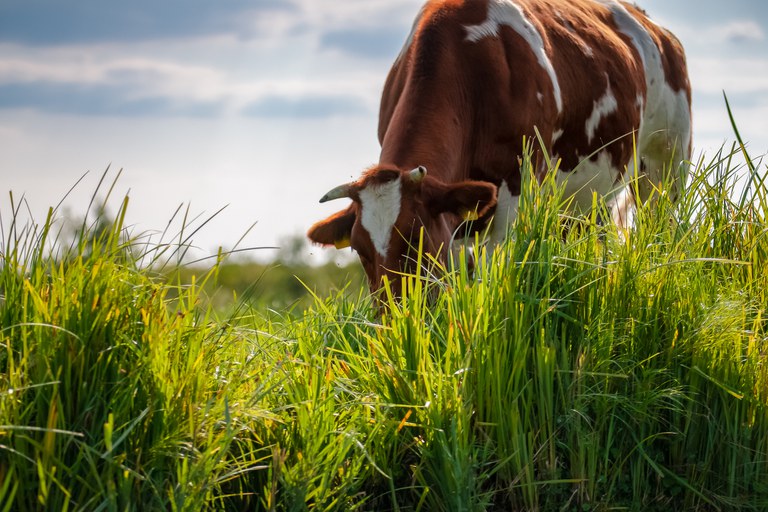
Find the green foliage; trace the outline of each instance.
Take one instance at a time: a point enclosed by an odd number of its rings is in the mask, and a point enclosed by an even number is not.
[[[673,206],[662,190],[638,212],[637,227],[624,233],[598,223],[600,206],[583,220],[559,214],[560,190],[550,181],[527,179],[518,219],[504,247],[474,246],[474,270],[469,272],[464,251],[449,272],[422,255],[417,275],[403,275],[403,299],[355,297],[348,292],[314,293],[311,307],[266,312],[267,298],[216,310],[215,291],[223,285],[236,290],[237,300],[265,296],[278,285],[266,280],[272,270],[220,262],[188,278],[159,273],[146,263],[147,249],[122,229],[126,200],[114,221],[81,231],[69,252],[52,233],[53,212],[41,228],[14,226],[5,233],[0,258],[0,510],[511,510],[765,510],[768,506],[768,290],[765,186],[751,161],[750,189],[734,194],[734,156],[721,154],[709,163],[700,162],[679,204]],[[292,262],[290,272],[309,284],[314,278]]]
[[[222,311],[245,305],[257,310],[291,311],[294,316],[299,316],[314,303],[313,295],[326,296],[341,289],[350,294],[359,295],[365,285],[365,276],[357,261],[343,265],[332,261],[319,265],[312,265],[291,254],[281,251],[275,260],[267,263],[251,260],[226,260],[218,264],[214,279],[207,280],[204,287],[204,294],[215,309]],[[208,274],[210,269],[198,265],[178,266],[166,274],[167,281],[186,286]],[[306,249],[302,244],[301,249],[305,255]]]

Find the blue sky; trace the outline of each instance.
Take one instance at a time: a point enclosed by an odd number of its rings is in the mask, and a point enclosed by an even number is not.
[[[91,171],[66,204],[73,213],[82,212],[100,174],[108,165],[125,170],[114,192],[120,197],[130,191],[129,221],[136,232],[162,230],[180,203],[188,203],[193,213],[209,214],[228,204],[226,210],[194,238],[205,253],[219,245],[232,246],[253,222],[258,223],[245,240],[246,245],[274,245],[284,237],[300,232],[341,205],[317,205],[317,199],[329,188],[352,177],[377,160],[376,121],[380,93],[387,71],[402,45],[422,0],[356,0],[352,3],[327,0],[182,0],[115,2],[92,0],[1,0],[0,5],[0,193],[0,211],[8,218],[8,190],[26,197],[35,219],[42,220],[49,205],[55,205],[84,172]],[[721,95],[727,91],[742,133],[754,155],[768,152],[768,3],[751,0],[639,0],[653,18],[674,31],[686,46],[694,91],[694,144],[698,153],[710,154],[732,138]]]

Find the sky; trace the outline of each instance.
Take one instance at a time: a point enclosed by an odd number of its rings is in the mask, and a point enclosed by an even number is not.
[[[378,160],[377,121],[379,99],[387,72],[402,46],[423,0],[224,0],[134,0],[128,3],[99,0],[0,0],[0,213],[6,229],[11,213],[10,196],[25,199],[24,212],[42,224],[48,209],[67,197],[60,209],[72,216],[83,215],[103,173],[109,167],[108,182],[122,169],[107,210],[115,211],[123,197],[129,196],[127,222],[132,234],[159,236],[180,206],[194,219],[193,228],[223,208],[194,235],[195,257],[234,247],[279,246],[344,205],[339,202],[318,205],[318,199],[330,188],[354,178]],[[760,0],[638,0],[653,19],[673,31],[685,45],[693,88],[694,156],[711,156],[723,145],[734,141],[723,98],[727,94],[742,136],[753,156],[768,153],[768,3]],[[269,258],[275,252],[261,249],[252,255]],[[311,247],[314,256],[333,252]]]

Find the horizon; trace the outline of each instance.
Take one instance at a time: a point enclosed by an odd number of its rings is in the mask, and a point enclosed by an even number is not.
[[[31,216],[38,222],[44,221],[48,206],[55,206],[86,171],[91,171],[63,205],[73,216],[82,215],[104,169],[124,169],[112,195],[118,199],[130,195],[127,222],[137,232],[161,232],[181,204],[203,220],[227,205],[194,239],[201,255],[215,254],[217,247],[232,248],[254,222],[243,246],[272,246],[304,233],[312,223],[339,209],[339,204],[319,205],[318,198],[330,188],[354,177],[379,159],[376,132],[379,97],[387,72],[403,44],[422,0],[360,0],[348,5],[316,0],[238,0],[217,5],[198,0],[155,5],[147,0],[115,5],[83,0],[65,6],[52,0],[9,0],[0,5],[0,171],[4,196],[0,203],[4,224],[10,210],[8,191],[26,199]],[[759,159],[768,148],[768,5],[744,0],[695,2],[646,1],[637,2],[655,21],[674,32],[686,49],[693,90],[693,162],[735,142],[722,95],[727,93],[737,125],[754,159]],[[337,251],[311,248],[313,254],[333,259]]]

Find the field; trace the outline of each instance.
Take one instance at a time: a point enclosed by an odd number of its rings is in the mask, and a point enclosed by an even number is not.
[[[239,298],[224,308],[210,297],[221,281],[225,255],[198,275],[171,272],[164,266],[181,248],[161,245],[150,249],[140,237],[128,237],[123,224],[128,203],[123,202],[115,219],[87,223],[69,239],[56,230],[56,212],[39,225],[13,225],[4,232],[0,255],[0,511],[263,510],[526,510],[559,511],[768,510],[768,236],[766,188],[757,163],[738,147],[698,164],[680,202],[674,206],[663,192],[639,211],[636,228],[626,233],[596,223],[599,205],[583,220],[559,215],[560,191],[550,182],[527,180],[518,220],[507,243],[498,249],[474,243],[476,266],[470,273],[463,257],[447,272],[422,257],[422,273],[403,277],[407,297],[381,308],[357,286],[315,294],[308,307],[273,310]],[[15,218],[15,207],[3,217]]]

